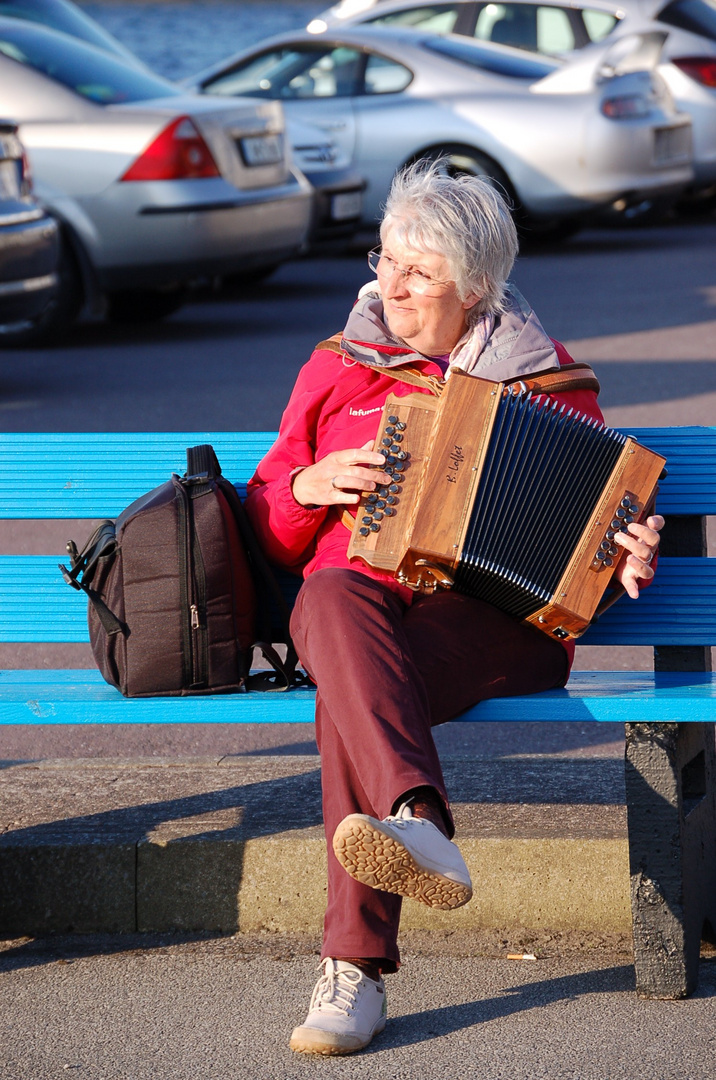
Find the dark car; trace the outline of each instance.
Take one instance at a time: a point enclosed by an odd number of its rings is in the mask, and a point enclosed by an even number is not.
[[[59,252],[58,224],[33,199],[27,161],[14,123],[0,120],[0,348],[41,341],[59,288],[58,266]]]

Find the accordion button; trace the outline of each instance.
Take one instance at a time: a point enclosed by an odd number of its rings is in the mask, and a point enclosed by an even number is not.
[[[405,431],[406,425],[404,422],[396,421],[395,427],[396,425],[397,430],[401,431]]]
[[[381,447],[378,451],[378,453],[382,454],[386,459],[389,455],[389,450],[384,447]]]
[[[395,443],[390,447],[391,455],[396,455],[400,452],[401,448],[397,443]]]
[[[392,455],[392,452],[390,455],[386,457],[386,463],[390,465],[394,465],[397,459],[396,457]]]
[[[362,524],[365,525],[370,525],[372,522],[373,518],[370,516],[364,516],[361,520]]]
[[[380,510],[384,509],[384,508],[386,504],[384,500],[383,499],[379,499],[378,501],[377,499],[375,505],[376,509]]]
[[[616,518],[611,521],[611,528],[615,530],[621,530],[622,522]]]
[[[640,507],[636,504],[631,504],[629,508],[629,512],[634,515],[638,514],[640,510]]]
[[[399,433],[393,435],[394,441],[400,443],[403,439],[403,435]],[[394,434],[391,431],[390,434]]]
[[[605,552],[601,550],[597,552],[595,557],[599,562],[603,562],[606,558],[606,556]]]
[[[615,545],[610,545],[609,551],[609,555],[613,556],[617,556],[619,553],[619,548]]]
[[[384,429],[386,435],[393,436],[395,431],[395,427],[391,424]]]
[[[391,484],[388,490],[393,494],[400,493],[401,489],[401,488],[398,484],[394,483],[392,484]]]
[[[604,565],[608,567],[614,566],[613,565],[613,559],[607,556],[604,560]]]
[[[621,503],[622,507],[627,508],[631,505],[631,501],[629,497],[624,497],[626,498],[623,498]]]
[[[408,455],[405,450],[401,449],[396,454],[397,459],[402,461],[407,459]]]
[[[394,508],[390,506],[389,506],[384,510],[385,515],[389,517],[394,515],[396,512]]]
[[[616,517],[619,519],[624,519],[627,515],[626,511],[623,507],[619,507],[616,512]]]
[[[382,445],[385,447],[390,447],[392,443],[392,439],[390,437],[386,437],[382,439]]]
[[[383,512],[381,511],[376,511],[375,515],[374,516],[374,521],[381,521],[383,518]]]
[[[394,505],[397,501],[397,499],[392,495],[387,495],[385,502],[390,506]]]
[[[377,503],[378,496],[376,493],[372,493],[367,496],[366,502],[373,504],[372,503]]]
[[[601,550],[605,552],[609,552],[611,546],[608,540],[602,541],[602,542],[600,546]]]
[[[631,514],[627,514],[624,518],[624,524],[629,524],[633,522],[634,518]]]
[[[398,425],[399,421],[398,417],[392,415],[388,417],[388,422],[392,425]]]
[[[370,531],[375,532],[381,531],[380,530],[380,525],[374,522],[370,525]]]
[[[605,535],[608,540],[612,540],[615,535],[615,529],[611,528],[606,531]]]
[[[382,487],[378,489],[378,495],[382,498],[386,496],[387,496],[388,492],[389,489],[386,487]]]
[[[397,461],[394,465],[393,467],[394,471],[398,472],[402,471],[405,467],[405,463],[401,461]]]
[[[359,530],[359,534],[362,536],[368,536],[370,533],[370,529],[366,527],[361,527]]]

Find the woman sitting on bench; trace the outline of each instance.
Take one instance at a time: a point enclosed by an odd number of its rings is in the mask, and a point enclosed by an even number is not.
[[[323,813],[328,845],[328,890],[321,972],[305,1022],[294,1030],[290,1045],[297,1052],[344,1055],[364,1048],[386,1025],[384,975],[399,969],[398,932],[402,897],[412,897],[432,907],[455,908],[469,901],[472,892],[469,873],[456,845],[449,801],[431,729],[490,697],[527,694],[565,685],[574,649],[484,603],[449,590],[418,596],[389,575],[346,557],[350,534],[341,517],[364,493],[393,484],[382,455],[371,451],[387,395],[415,393],[415,386],[399,381],[401,367],[443,380],[455,369],[497,382],[526,378],[572,362],[564,347],[549,338],[531,309],[507,281],[518,249],[516,232],[506,203],[490,185],[475,177],[448,178],[438,166],[417,165],[395,179],[381,227],[381,251],[368,256],[377,280],[364,288],[347,321],[339,347],[319,346],[299,374],[275,443],[250,483],[247,510],[270,559],[305,576],[292,616],[292,636],[302,662],[317,685],[316,732],[322,767]],[[615,537],[628,551],[615,575],[632,598],[653,575],[651,565],[664,519],[654,516]],[[594,390],[582,388],[553,395],[575,410],[603,423]]]

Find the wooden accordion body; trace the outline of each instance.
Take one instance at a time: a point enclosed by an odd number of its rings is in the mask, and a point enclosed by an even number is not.
[[[347,554],[394,575],[400,582],[418,591],[432,592],[441,587],[484,600],[559,639],[579,637],[592,620],[624,550],[612,541],[616,531],[648,515],[666,460],[626,436],[562,406],[503,385],[453,371],[439,399],[420,393],[388,397],[375,449],[384,453],[393,484],[361,499]]]

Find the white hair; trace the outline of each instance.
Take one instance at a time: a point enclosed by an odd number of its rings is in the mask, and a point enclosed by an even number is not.
[[[486,179],[470,174],[449,175],[442,161],[420,160],[400,171],[394,178],[386,203],[380,230],[381,243],[390,230],[400,243],[414,250],[444,256],[447,260],[461,300],[473,293],[480,298],[467,314],[471,322],[489,312],[497,314],[505,311],[507,281],[518,252],[517,232],[506,200]]]

